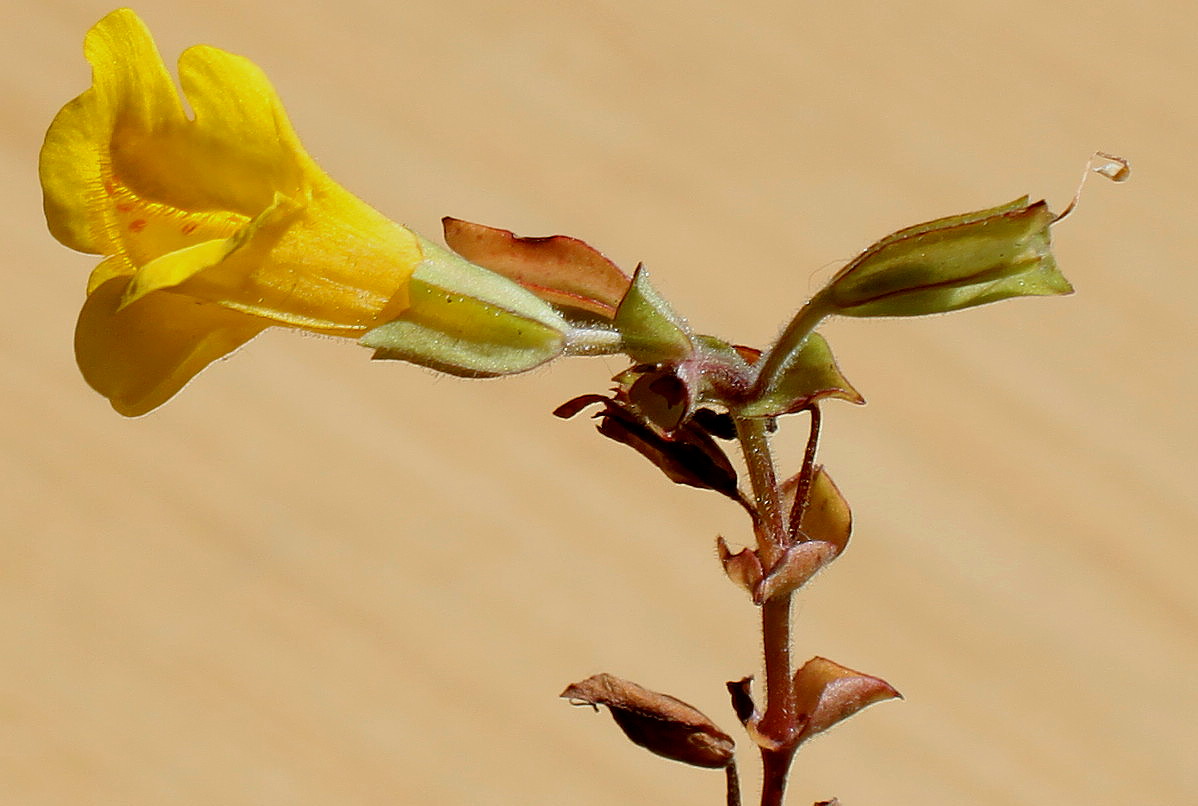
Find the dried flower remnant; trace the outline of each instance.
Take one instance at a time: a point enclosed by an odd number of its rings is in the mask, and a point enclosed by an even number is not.
[[[1100,160],[1092,168],[1093,172],[1103,176],[1112,181],[1121,183],[1130,179],[1131,169],[1130,163],[1126,158],[1099,151],[1094,156]]]
[[[557,416],[568,420],[588,406],[597,404],[603,407],[595,416],[599,421],[598,432],[613,440],[631,447],[650,461],[676,483],[717,491],[739,502],[743,500],[738,487],[736,469],[712,436],[694,423],[687,423],[665,436],[619,398],[611,398],[593,394],[578,397],[564,403],[553,412]]]
[[[1093,174],[1099,175],[1113,182],[1120,183],[1127,181],[1130,177],[1131,171],[1130,162],[1125,158],[1100,151],[1096,151],[1087,162],[1074,195],[1068,205],[1054,218],[1054,223],[1059,223],[1071,215],[1079,203],[1088,179]]]

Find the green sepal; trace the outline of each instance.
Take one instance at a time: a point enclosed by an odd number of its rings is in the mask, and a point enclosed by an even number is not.
[[[649,283],[647,273],[642,266],[638,266],[629,288],[615,314],[613,325],[621,337],[621,350],[638,362],[652,364],[679,361],[688,357],[695,351],[691,335],[685,323]]]
[[[746,417],[771,417],[798,411],[815,402],[825,399],[839,399],[863,405],[864,399],[842,374],[825,339],[819,333],[811,333],[785,362],[784,367],[756,399],[736,409],[736,415]]]
[[[837,274],[819,296],[833,313],[849,316],[914,316],[946,312],[1014,297],[1066,294],[1074,289],[1059,271],[1051,251],[1050,226],[1055,219],[1043,201],[1032,204],[1024,197],[994,208],[936,220],[901,230],[875,243]]]
[[[564,351],[570,326],[551,306],[512,281],[472,263],[422,238],[425,258],[415,269],[409,284],[409,305],[398,318],[368,331],[359,342],[375,350],[374,359],[404,360],[454,375],[469,377],[491,377],[527,371],[560,355]]]

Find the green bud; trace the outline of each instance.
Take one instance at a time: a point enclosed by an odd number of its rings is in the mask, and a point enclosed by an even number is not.
[[[837,274],[819,296],[831,313],[850,316],[915,316],[946,312],[1019,296],[1066,294],[1074,290],[1058,269],[1052,255],[1049,228],[1055,219],[1044,201],[1030,204],[1025,197],[995,208],[936,220],[901,230],[875,243]]]
[[[455,375],[469,377],[493,377],[529,370],[563,354],[571,327],[551,306],[511,280],[469,262],[422,237],[425,258],[416,267],[409,285],[409,305],[398,318],[368,331],[359,342],[375,350],[374,358],[404,360]]]

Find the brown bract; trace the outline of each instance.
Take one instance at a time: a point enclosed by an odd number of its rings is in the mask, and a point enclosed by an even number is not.
[[[603,672],[567,687],[561,695],[575,704],[604,705],[608,707],[614,719],[630,740],[658,755],[698,767],[723,768],[733,760],[734,741],[707,717],[692,706],[671,696],[649,690],[637,684]]]
[[[882,679],[855,671],[822,657],[814,657],[795,673],[793,680],[796,711],[801,715],[801,729],[796,740],[800,743],[844,720],[867,706],[887,699],[901,698],[900,693]]]

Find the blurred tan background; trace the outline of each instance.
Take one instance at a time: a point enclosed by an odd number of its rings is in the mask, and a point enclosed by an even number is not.
[[[631,269],[639,259],[695,328],[754,345],[767,342],[790,311],[858,249],[899,227],[1032,194],[1063,208],[1094,148],[1128,155],[1135,167],[1131,184],[1092,183],[1076,215],[1055,230],[1059,261],[1079,293],[1066,299],[1017,301],[929,321],[838,321],[824,330],[869,406],[828,405],[823,457],[856,509],[850,552],[800,598],[795,654],[820,654],[889,679],[907,698],[863,713],[799,755],[790,803],[839,796],[844,804],[1190,804],[1198,802],[1198,619],[1194,407],[1198,104],[1191,2],[1002,3],[560,2],[146,0],[137,6],[168,61],[199,41],[253,57],[272,76],[307,147],[334,177],[389,215],[435,237],[446,214],[535,234],[576,234]],[[44,232],[35,154],[52,114],[90,83],[81,37],[112,6],[92,0],[0,0],[7,26],[1,51],[4,303],[0,326],[0,804],[325,806],[329,804],[718,804],[722,777],[658,759],[625,743],[609,720],[556,699],[564,684],[606,670],[688,700],[732,728],[723,682],[758,670],[755,612],[718,570],[713,539],[750,540],[742,515],[717,496],[672,485],[632,453],[548,412],[567,397],[603,389],[620,362],[580,359],[503,382],[456,382],[404,364],[374,364],[353,344],[274,330],[207,372],[160,412],[126,422],[83,384],[72,363],[71,332],[94,259],[69,253]],[[798,462],[802,421],[781,435],[786,462]],[[751,791],[755,759],[742,754]]]

